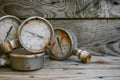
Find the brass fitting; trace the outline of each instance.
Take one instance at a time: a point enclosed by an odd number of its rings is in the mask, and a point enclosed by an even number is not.
[[[88,52],[87,51],[76,48],[75,50],[77,51],[76,54],[76,55],[78,58],[79,59],[83,62],[87,63],[90,62],[91,56],[92,55]]]
[[[1,44],[0,45],[1,50],[5,53],[11,53],[15,47],[16,48],[18,46],[16,40],[8,40],[6,41],[5,41]]]

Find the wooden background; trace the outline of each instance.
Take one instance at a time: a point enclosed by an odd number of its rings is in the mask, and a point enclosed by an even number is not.
[[[91,52],[92,54],[97,55],[110,55],[119,56],[120,52],[120,9],[120,0],[0,0],[0,16],[7,15],[7,14],[16,16],[23,20],[31,16],[40,16],[46,18],[50,21],[54,28],[57,27],[62,27],[67,29],[71,29],[77,36],[80,48],[85,49]]]

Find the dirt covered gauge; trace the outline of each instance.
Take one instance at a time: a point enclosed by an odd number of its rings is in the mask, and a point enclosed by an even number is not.
[[[21,22],[20,19],[19,19],[16,17],[11,15],[7,15],[0,18],[0,44],[4,41],[9,39],[10,40],[18,38],[17,37],[17,31],[19,26]]]
[[[71,31],[60,28],[61,29],[55,29],[54,32],[54,37],[50,46],[49,53],[52,58],[56,60],[63,60],[69,57],[72,53],[73,49],[77,47],[77,39],[72,37],[74,37],[74,35]]]
[[[47,20],[41,17],[36,16],[32,16],[34,17],[31,17],[25,20],[20,26],[18,32],[19,40],[22,46],[28,51],[34,53],[44,52],[45,50],[48,46],[49,45],[53,35],[54,34],[52,26]]]
[[[89,62],[91,58],[91,57],[90,53],[85,50],[82,50],[78,48],[77,38],[75,34],[70,30],[65,29],[61,28],[57,28],[59,29],[55,29],[54,32],[55,34],[53,39],[49,48],[49,51],[48,52],[51,57],[56,60],[64,60],[68,58],[73,54],[75,54],[78,58],[80,60],[83,62]]]

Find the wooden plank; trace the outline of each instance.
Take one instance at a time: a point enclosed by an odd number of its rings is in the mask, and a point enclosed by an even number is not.
[[[120,21],[119,19],[111,20],[106,20],[102,19],[104,20],[49,20],[51,24],[52,24],[54,28],[62,28],[69,29],[75,33],[77,37],[78,41],[78,46],[79,48],[87,50],[94,55],[108,55],[119,56],[120,52],[120,48],[119,47],[120,43],[119,39],[120,41]]]
[[[25,75],[21,74],[22,75],[16,75],[15,73],[11,75],[12,74],[7,75],[9,74],[5,75],[0,75],[1,78],[0,79],[4,78],[8,79],[12,78],[13,80],[14,78],[21,79],[30,79],[32,75],[33,77],[34,75],[33,79],[43,79],[41,78],[45,79],[43,78],[48,79],[58,79],[56,80],[63,79],[74,79],[72,80],[79,79],[85,79],[85,80],[90,78],[91,79],[95,79],[93,78],[97,79],[101,79],[100,76],[101,78],[102,76],[102,80],[104,80],[104,78],[120,78],[119,75],[118,71],[113,71],[115,70],[109,71],[105,71],[107,70],[101,71],[96,71],[98,70],[94,71],[94,70],[89,71],[85,71],[81,70],[78,72],[78,70],[68,70],[67,72],[65,71],[61,71],[57,70],[52,73],[50,72],[52,70],[48,70],[50,71],[47,71],[44,73],[45,72],[38,74],[33,74],[29,73],[28,75],[23,74]],[[73,72],[73,73],[70,72],[74,71]],[[14,76],[16,77],[13,77]]]
[[[79,62],[75,62],[74,60],[78,60],[74,57],[76,56],[73,56],[69,59],[65,61],[55,61],[48,58],[48,56],[46,56],[45,59],[45,65],[49,64],[47,65],[49,66],[44,66],[43,69],[37,71],[29,72],[22,72],[14,71],[8,68],[4,68],[0,69],[0,80],[14,80],[12,79],[17,80],[41,80],[39,79],[46,80],[50,80],[48,79],[53,80],[53,79],[58,80],[81,80],[79,79],[86,80],[112,80],[116,79],[114,80],[119,80],[120,78],[120,59],[119,57],[107,56],[101,57],[97,56],[93,56],[92,61],[93,63],[88,64],[78,63],[80,64],[78,65],[70,65],[74,63],[75,64]],[[118,67],[119,67],[115,69],[116,65],[112,64],[113,63],[116,62]],[[92,65],[93,69],[89,68],[89,66],[90,66]],[[101,64],[104,64],[104,66],[101,66]],[[67,66],[65,70],[64,66]],[[74,66],[79,66],[79,68],[78,68]],[[109,65],[109,66],[106,65],[110,64]],[[96,67],[99,66],[99,68]],[[111,69],[108,68],[112,67],[111,68]],[[54,63],[56,64],[51,64]],[[52,69],[51,67],[52,65]],[[60,66],[61,65],[63,66]]]
[[[106,57],[101,57],[103,58],[99,57],[96,57],[92,56],[91,63],[87,64],[81,63],[82,62],[78,60],[76,56],[72,56],[72,57],[65,61],[55,61],[51,60],[53,61],[49,60],[51,61],[46,61],[46,64],[44,66],[45,69],[61,69],[61,68],[65,70],[71,69],[72,70],[76,69],[89,70],[112,70],[110,69],[119,70],[120,69],[120,65],[119,67],[120,63],[120,60],[118,59],[119,57],[118,58]]]
[[[79,48],[87,50],[94,55],[107,55],[120,56],[119,53],[120,55],[120,49],[119,47],[120,43],[119,39],[120,41],[120,20],[118,19],[110,20],[106,20],[102,19],[104,20],[49,20],[51,24],[52,24],[54,28],[62,28],[69,29],[75,33],[77,37],[78,41],[78,46]]]
[[[91,52],[92,54],[97,55],[105,55],[107,54],[112,55],[116,55],[120,54],[120,49],[119,47],[120,43],[119,39],[120,41],[120,20],[118,19],[119,20],[115,19],[117,20],[49,20],[55,29],[56,28],[62,28],[69,29],[75,33],[78,39],[78,47],[82,48],[80,49],[85,49]]]
[[[13,15],[14,15],[20,18],[27,18],[35,15],[47,18],[120,18],[120,1],[118,0],[25,0],[0,0],[0,16],[8,14]]]
[[[101,77],[82,77],[76,76],[72,77],[74,76],[71,77],[71,75],[69,76],[59,76],[61,77],[56,76],[48,77],[50,76],[46,77],[48,76],[42,77],[43,76],[38,77],[34,76],[30,76],[27,78],[23,78],[25,77],[21,78],[22,76],[16,78],[11,76],[9,77],[10,76],[6,77],[0,78],[2,80],[14,80],[12,79],[17,80],[80,80],[78,79],[87,80],[119,80],[120,78],[120,77],[112,77],[108,76],[107,78],[107,76],[103,77],[105,76]],[[16,75],[15,74],[15,76],[16,76]]]

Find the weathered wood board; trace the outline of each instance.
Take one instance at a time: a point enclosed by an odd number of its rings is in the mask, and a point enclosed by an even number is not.
[[[21,19],[25,19],[31,16],[39,16],[52,20],[49,20],[52,24],[54,28],[58,27],[62,27],[67,29],[71,29],[76,34],[78,39],[79,47],[83,49],[86,49],[95,55],[105,55],[107,54],[112,55],[116,55],[120,54],[120,48],[119,50],[120,43],[119,38],[120,40],[120,19],[112,20],[100,20],[100,18],[109,18],[113,19],[116,18],[120,18],[120,0],[0,0],[0,16],[7,15],[7,14],[16,16],[20,18]],[[80,20],[80,19],[84,19],[85,20]],[[94,20],[91,19],[95,18],[94,19]]]
[[[80,48],[89,50],[92,54],[97,55],[103,55],[107,54],[112,55],[116,55],[120,54],[120,47],[119,49],[120,43],[120,21],[119,19],[117,20],[49,20],[55,29],[56,28],[62,28],[69,29],[75,33],[78,39],[78,47],[80,47]]]
[[[82,49],[88,50],[91,53],[95,55],[107,55],[105,54],[117,56],[119,55],[120,57],[120,46],[119,48],[120,44],[120,20],[118,19],[114,19],[116,20],[49,20],[53,27],[56,28],[62,28],[69,29],[74,32],[77,37],[78,41],[78,47]]]
[[[8,14],[18,16],[16,17],[23,18],[27,18],[35,15],[47,18],[120,18],[120,0],[0,0],[0,16]]]
[[[85,64],[80,62],[75,56],[71,56],[68,60],[62,61],[55,61],[51,59],[47,56],[45,58],[45,63],[43,69],[37,71],[29,72],[22,72],[14,71],[8,68],[4,68],[0,69],[0,80],[120,80],[120,59],[119,57],[107,56],[97,57],[99,56],[92,56],[92,58],[91,63]]]
[[[47,56],[45,58],[45,63],[43,69],[37,71],[29,72],[22,72],[14,71],[8,68],[1,68],[0,71],[0,80],[120,80],[120,57],[117,56],[120,56],[120,19],[114,19],[116,18],[120,18],[120,0],[0,0],[0,16],[7,15],[7,14],[16,16],[20,18],[21,19],[25,19],[31,16],[40,16],[49,19],[54,28],[64,28],[72,30],[76,35],[78,39],[78,46],[79,48],[88,50],[91,53],[95,55],[107,55],[107,54],[116,56],[118,57],[108,56],[92,56],[92,58],[91,63],[87,64],[82,63],[78,60],[76,56],[72,56],[68,59],[64,61],[55,61],[51,59]],[[101,20],[100,21],[101,18],[105,18]],[[107,19],[109,18],[110,20]]]

